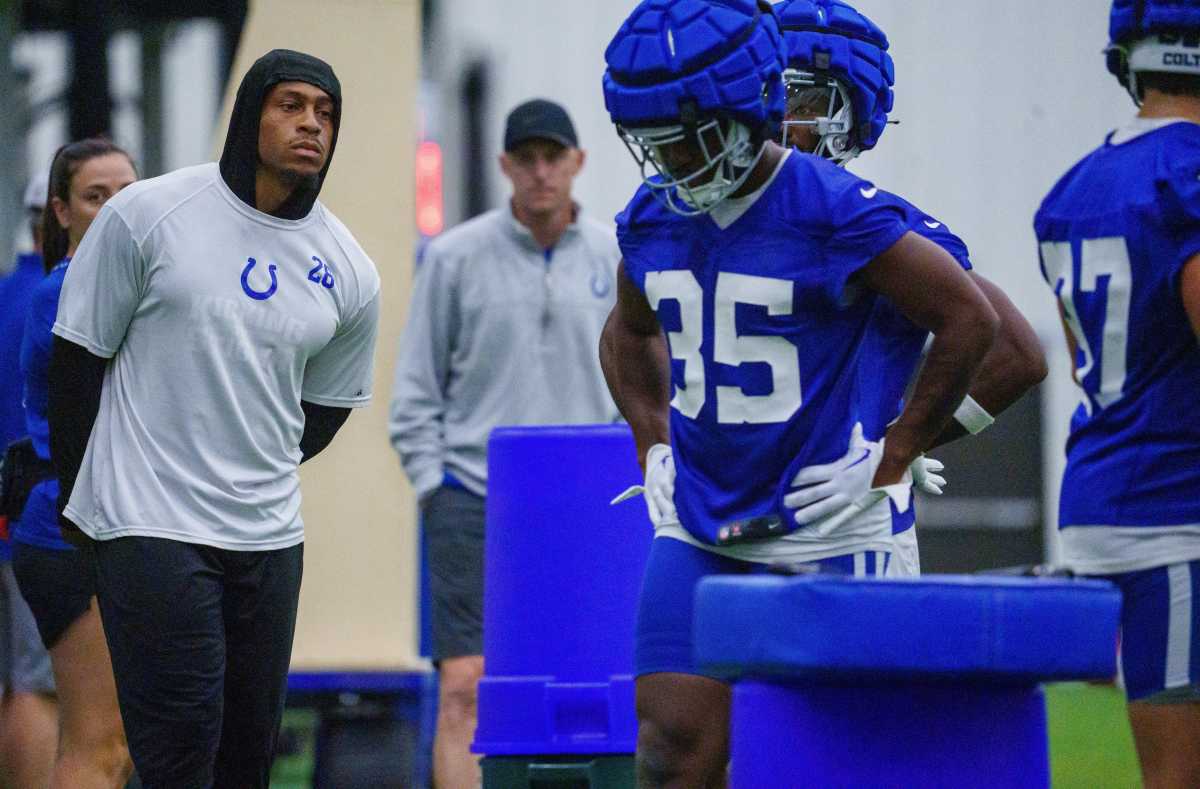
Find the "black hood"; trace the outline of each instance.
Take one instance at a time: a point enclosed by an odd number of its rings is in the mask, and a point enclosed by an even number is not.
[[[259,58],[247,72],[238,89],[220,162],[220,172],[227,185],[246,204],[256,208],[256,173],[259,162],[258,145],[260,122],[264,100],[272,87],[281,82],[298,81],[320,88],[332,98],[334,106],[333,131],[325,164],[319,174],[300,183],[292,194],[272,215],[288,219],[300,219],[308,214],[317,198],[333,157],[341,116],[341,85],[329,64],[315,57],[291,50],[276,49]]]

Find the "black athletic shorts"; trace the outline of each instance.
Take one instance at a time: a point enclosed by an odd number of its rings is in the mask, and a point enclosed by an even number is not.
[[[92,598],[96,593],[96,578],[94,556],[90,548],[58,550],[44,548],[13,540],[12,544],[13,556],[13,569],[22,595],[33,613],[42,642],[48,650],[56,645],[68,627],[88,610]]]
[[[436,663],[451,657],[482,655],[483,601],[483,574],[485,499],[459,487],[443,486],[432,493],[422,508],[422,527],[425,537],[431,596],[432,659]]]

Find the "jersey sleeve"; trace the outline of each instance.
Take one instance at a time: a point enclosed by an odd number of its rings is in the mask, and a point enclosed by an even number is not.
[[[51,345],[52,331],[56,317],[59,289],[47,286],[47,280],[43,280],[34,291],[26,318],[24,332],[22,338],[20,363],[23,375],[27,378],[36,377],[45,377]]]
[[[1178,252],[1170,264],[1172,268],[1168,273],[1172,281],[1176,279],[1187,261],[1200,252],[1200,156],[1190,151],[1185,160],[1175,164],[1160,178],[1159,187],[1165,222],[1169,231],[1175,236]]]
[[[848,278],[892,246],[909,231],[904,211],[883,192],[871,184],[846,173],[849,177],[840,182],[829,203],[831,232],[826,255],[826,289],[832,301],[839,301]]]
[[[314,404],[342,408],[362,407],[369,403],[372,392],[374,353],[378,327],[380,292],[377,288],[375,295],[341,326],[327,345],[307,361],[301,393],[301,399]]]
[[[943,225],[928,217],[923,217],[916,225],[911,225],[911,229],[939,246],[954,258],[964,270],[969,271],[973,269],[968,248],[963,240]],[[929,223],[936,223],[938,227],[931,227]]]
[[[662,214],[665,210],[643,185],[638,190],[625,208],[615,216],[616,233],[619,249],[625,264],[625,270],[631,281],[641,289],[650,262],[646,260],[645,242],[655,231],[663,228],[670,220]]]
[[[142,298],[147,263],[125,219],[107,204],[101,210],[89,228],[72,259],[65,279],[53,328],[54,334],[83,347],[96,356],[111,358],[118,350]]]
[[[26,420],[26,426],[39,458],[49,459],[49,434],[47,421],[48,399],[48,368],[51,351],[51,330],[54,323],[59,293],[58,285],[50,277],[45,279],[35,288],[26,319],[20,350],[20,366],[23,378],[23,402]]]
[[[970,260],[969,251],[965,242],[940,221],[913,206],[908,218],[909,228],[917,234],[936,244],[953,257],[964,270],[970,271],[973,267]]]
[[[626,256],[626,248],[633,246],[633,241],[630,223],[630,209],[627,207],[615,215],[614,220],[617,241],[622,257]]]
[[[911,231],[936,244],[953,257],[963,269],[968,271],[972,269],[968,248],[964,241],[950,230],[946,225],[898,195],[880,190],[877,194],[877,199],[893,201],[905,215],[905,221]]]

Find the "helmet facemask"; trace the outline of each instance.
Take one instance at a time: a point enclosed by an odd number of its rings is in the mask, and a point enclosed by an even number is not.
[[[782,145],[792,147],[793,130],[801,128],[808,130],[809,136],[816,139],[815,145],[805,151],[843,165],[860,153],[859,147],[852,141],[854,124],[853,109],[850,93],[842,82],[824,72],[788,68],[782,73],[786,94],[786,112],[782,126]]]
[[[765,145],[745,125],[735,120],[714,118],[697,122],[665,126],[635,128],[617,125],[618,133],[641,170],[643,182],[650,191],[666,208],[682,216],[696,216],[707,213],[741,187],[761,157]],[[689,172],[677,173],[671,163],[673,146],[693,146],[689,158],[696,160],[696,166]]]

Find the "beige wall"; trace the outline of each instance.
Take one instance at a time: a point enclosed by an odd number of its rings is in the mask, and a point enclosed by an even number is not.
[[[256,58],[274,47],[290,48],[317,55],[334,66],[343,87],[343,117],[336,154],[320,199],[347,225],[377,265],[383,282],[383,305],[376,359],[374,400],[369,408],[355,412],[329,449],[302,469],[303,514],[306,525],[305,574],[293,660],[294,669],[392,669],[417,667],[414,500],[386,438],[387,401],[390,393],[396,341],[405,319],[411,277],[413,244],[412,164],[415,141],[415,98],[419,51],[419,0],[254,0],[232,74],[215,145],[219,152],[237,82]]]

